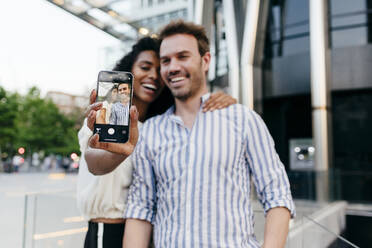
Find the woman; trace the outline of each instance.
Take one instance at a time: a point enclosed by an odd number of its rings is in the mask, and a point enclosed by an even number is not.
[[[85,119],[84,125],[79,133],[79,140],[82,154],[79,172],[77,195],[78,206],[83,214],[85,218],[89,220],[89,226],[85,242],[85,247],[122,247],[122,241],[125,220],[122,217],[125,207],[127,195],[132,178],[132,167],[129,159],[124,160],[115,170],[103,176],[95,176],[88,171],[84,155],[87,148],[88,139],[92,136],[93,121],[88,123]],[[140,40],[133,46],[132,51],[125,56],[116,66],[113,70],[120,71],[131,71],[134,76],[133,91],[133,104],[137,107],[138,119],[141,122],[155,115],[163,113],[167,109],[174,103],[173,97],[168,89],[164,87],[164,83],[160,80],[159,73],[158,45],[155,39],[147,37]],[[205,111],[228,106],[236,102],[236,100],[222,93],[216,93],[211,96],[204,109]],[[102,103],[94,103],[96,95],[94,90],[91,95],[91,104],[87,112],[89,114],[88,119],[92,120],[92,116],[96,116],[96,112],[102,107]],[[111,143],[101,143],[115,149],[106,149],[120,153],[120,145]],[[104,161],[110,153],[102,149],[94,151],[103,153],[98,161]],[[104,162],[101,167],[105,167]]]
[[[97,111],[97,116],[96,123],[101,124],[108,124],[111,113],[111,107],[113,103],[114,102],[115,102],[117,98],[118,90],[117,86],[114,85],[109,91],[106,96],[105,99],[102,104],[102,108],[101,109]]]

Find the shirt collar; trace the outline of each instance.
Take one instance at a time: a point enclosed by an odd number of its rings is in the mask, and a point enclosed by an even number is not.
[[[212,93],[208,92],[207,93],[201,96],[201,106],[208,100],[211,94]],[[175,105],[172,105],[165,113],[165,115],[170,116],[170,115],[174,115],[174,113]]]
[[[205,94],[201,97],[202,103],[201,105],[203,105],[209,98],[211,94],[210,92],[209,92]]]
[[[182,121],[181,117],[175,115],[174,113],[175,105],[172,105],[165,113],[166,117],[167,116],[172,120],[177,122],[182,125],[183,125],[183,121]],[[201,108],[204,103],[208,100],[211,94],[209,92],[201,96]]]

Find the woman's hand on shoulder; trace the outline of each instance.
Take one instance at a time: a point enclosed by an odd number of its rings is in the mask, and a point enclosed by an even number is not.
[[[208,100],[204,103],[202,111],[204,112],[217,110],[215,109],[221,109],[225,108],[229,106],[237,103],[237,99],[236,99],[229,95],[221,91],[214,93],[212,93]]]

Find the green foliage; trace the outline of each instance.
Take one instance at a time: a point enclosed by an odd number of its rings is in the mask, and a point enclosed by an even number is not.
[[[40,91],[35,87],[31,88],[25,96],[20,96],[16,94],[10,95],[5,92],[0,86],[0,127],[0,147],[2,151],[6,151],[10,155],[15,154],[17,148],[21,146],[26,148],[26,153],[38,152],[43,151],[46,155],[51,153],[63,155],[68,155],[72,152],[79,153],[79,147],[77,137],[76,115],[72,118],[62,114],[54,103],[49,100],[46,100],[40,97]]]
[[[11,94],[7,93],[4,89],[0,87],[0,151],[5,151],[10,150],[15,139],[17,132],[16,123],[18,107],[19,96],[16,94]]]

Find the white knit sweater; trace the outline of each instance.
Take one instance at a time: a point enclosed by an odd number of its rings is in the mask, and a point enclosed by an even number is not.
[[[79,165],[79,170],[77,186],[77,205],[79,210],[86,220],[89,220],[95,218],[122,218],[126,207],[126,204],[129,187],[132,181],[132,170],[133,170],[130,156],[124,161],[112,172],[101,176],[96,176],[90,173],[88,170],[87,164],[84,158],[84,154],[87,147],[89,138],[92,136],[92,131],[87,126],[85,118],[83,125],[78,134],[81,153],[81,159]]]

